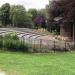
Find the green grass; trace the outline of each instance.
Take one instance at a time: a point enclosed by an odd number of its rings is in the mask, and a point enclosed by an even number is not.
[[[6,73],[8,74],[6,75],[75,75],[75,52],[61,53],[56,53],[42,54],[25,54],[21,53],[9,52],[0,52],[0,70],[5,72]]]

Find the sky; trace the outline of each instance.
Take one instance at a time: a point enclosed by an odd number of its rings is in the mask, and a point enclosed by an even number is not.
[[[5,3],[10,3],[12,5],[16,4],[15,5],[21,4],[19,5],[24,5],[24,7],[28,10],[30,8],[34,8],[38,9],[45,8],[45,5],[49,4],[49,0],[0,0],[0,6]]]

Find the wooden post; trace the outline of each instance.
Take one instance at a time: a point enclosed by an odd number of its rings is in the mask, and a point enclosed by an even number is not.
[[[65,52],[67,48],[66,47],[66,40],[65,43]]]
[[[35,38],[34,40],[34,48],[33,49],[35,53]]]
[[[54,53],[55,51],[56,46],[55,43],[55,39],[54,41]]]
[[[73,42],[75,47],[75,28],[74,30],[75,27],[73,23]]]
[[[41,51],[42,39],[40,39],[40,51]]]

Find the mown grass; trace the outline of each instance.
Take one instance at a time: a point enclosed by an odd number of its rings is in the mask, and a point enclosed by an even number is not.
[[[3,71],[8,75],[75,75],[75,52],[60,53],[56,53],[42,54],[26,54],[14,52],[0,52],[0,70]]]

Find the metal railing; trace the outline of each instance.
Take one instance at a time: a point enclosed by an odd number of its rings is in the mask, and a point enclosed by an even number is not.
[[[71,51],[74,48],[74,45],[71,42],[61,41],[60,40],[47,40],[47,39],[38,39],[38,37],[41,37],[42,35],[32,34],[32,35],[30,35],[30,37],[28,37],[27,38],[25,36],[29,35],[30,33],[26,33],[25,35],[24,33],[19,33],[19,32],[17,32],[18,34],[17,35],[23,34],[20,38],[21,38],[22,41],[24,41],[26,44],[29,44],[29,48],[31,52],[51,52],[51,51],[54,51],[55,52],[55,51]],[[0,34],[9,32],[9,31],[5,31],[0,33]],[[37,35],[35,38],[30,38],[33,36]],[[12,32],[11,30],[10,32]],[[44,36],[44,35],[43,36]]]
[[[27,38],[23,37],[23,39],[22,39],[25,43],[29,44],[30,51],[37,52],[48,52],[55,51],[53,52],[58,51],[71,51],[73,46],[74,45],[69,42],[56,40],[49,40],[41,39],[35,38],[37,39]]]

